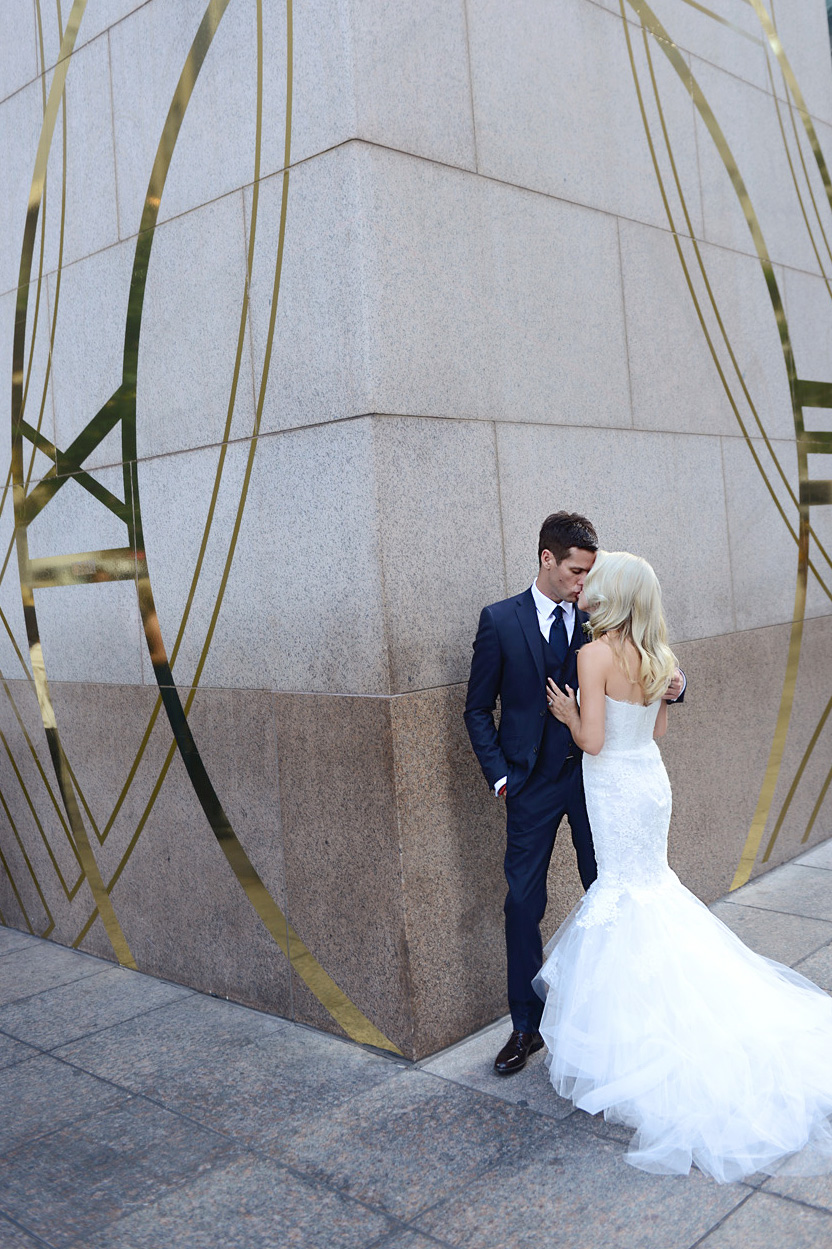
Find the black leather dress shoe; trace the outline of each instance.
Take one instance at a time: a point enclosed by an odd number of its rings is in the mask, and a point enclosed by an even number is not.
[[[529,1055],[543,1048],[544,1042],[539,1032],[522,1032],[515,1030],[511,1034],[508,1042],[497,1055],[494,1065],[495,1072],[500,1075],[509,1075],[524,1069]]]

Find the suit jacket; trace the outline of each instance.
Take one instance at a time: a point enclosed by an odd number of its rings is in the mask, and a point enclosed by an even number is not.
[[[489,786],[507,775],[509,797],[519,792],[534,767],[548,720],[550,733],[558,734],[554,743],[547,743],[547,755],[551,758],[551,747],[561,762],[577,749],[566,726],[555,720],[548,712],[543,641],[531,590],[483,608],[475,641],[464,717],[470,740]],[[587,639],[582,628],[589,616],[576,608],[574,629],[559,683],[577,689],[577,652]],[[498,696],[502,707],[499,729],[495,726],[494,713]]]

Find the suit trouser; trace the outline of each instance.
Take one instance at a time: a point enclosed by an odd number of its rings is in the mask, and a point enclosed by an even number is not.
[[[581,761],[579,756],[565,761],[559,774],[555,778],[533,772],[520,792],[507,800],[507,838],[505,869],[508,891],[504,905],[508,979],[508,995],[513,1027],[522,1032],[535,1032],[539,1025],[544,1003],[532,989],[532,982],[542,966],[542,941],[539,927],[547,905],[547,874],[558,827],[564,815],[568,816],[580,876],[585,890],[595,880],[597,871],[583,789]]]

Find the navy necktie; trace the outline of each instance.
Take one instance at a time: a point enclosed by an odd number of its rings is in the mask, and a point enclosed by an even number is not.
[[[562,663],[566,656],[568,649],[568,639],[561,605],[556,605],[554,612],[549,637],[549,644],[557,657],[558,661]]]

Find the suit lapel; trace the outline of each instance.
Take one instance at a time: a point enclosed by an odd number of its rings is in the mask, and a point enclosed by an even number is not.
[[[527,590],[517,601],[516,608],[518,619],[535,663],[541,683],[541,687],[545,687],[545,674],[542,645],[542,637],[538,623],[537,612],[531,590]]]
[[[576,608],[574,626],[569,648],[570,651],[577,651],[588,639],[583,631],[583,625],[589,618],[588,613],[581,611]]]

